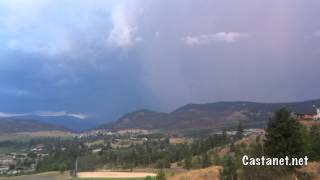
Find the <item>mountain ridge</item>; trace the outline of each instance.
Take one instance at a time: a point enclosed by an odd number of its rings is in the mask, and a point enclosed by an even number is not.
[[[46,123],[39,120],[31,119],[20,119],[4,118],[0,118],[0,133],[10,133],[29,132],[49,131],[58,131],[71,132],[73,131],[69,129],[62,126]]]
[[[220,129],[229,127],[233,127],[241,121],[244,125],[244,126],[261,128],[265,127],[269,119],[274,111],[282,107],[287,107],[289,110],[301,113],[315,113],[315,106],[320,107],[320,99],[315,99],[313,100],[309,100],[298,102],[282,102],[268,103],[244,101],[220,101],[220,102],[197,104],[193,103],[182,106],[169,113],[164,113],[146,109],[144,109],[127,113],[116,121],[98,126],[96,129],[118,130],[125,129],[157,129],[171,131],[177,130],[209,128],[216,128]],[[141,112],[144,113],[142,116]]]

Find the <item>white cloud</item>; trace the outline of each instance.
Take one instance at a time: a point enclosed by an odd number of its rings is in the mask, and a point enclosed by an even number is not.
[[[138,4],[140,3],[131,4],[133,3],[126,3],[122,2],[114,7],[111,14],[112,28],[110,33],[108,37],[108,42],[117,46],[118,47],[125,47],[130,46],[137,42],[141,41],[142,39],[141,37],[137,37],[138,28],[137,21],[138,16],[141,15],[142,10],[141,9]]]
[[[76,3],[67,1],[63,3],[63,7],[56,0],[32,0],[28,1],[20,0],[0,1],[0,38],[2,42],[0,49],[2,48],[11,50],[55,56],[69,54],[73,53],[81,48],[81,51],[90,51],[93,45],[102,46],[99,48],[107,48],[106,39],[111,46],[120,46],[122,47],[131,45],[142,40],[137,35],[138,27],[136,23],[137,17],[140,11],[139,5],[140,0],[134,2],[121,0],[97,0],[93,3],[85,0],[80,0]]]
[[[160,36],[160,32],[158,31],[157,30],[154,34],[155,38],[159,38]]]
[[[24,113],[10,113],[0,112],[0,118],[6,117],[7,118],[11,117],[28,116],[37,116],[50,117],[54,117],[67,116],[76,118],[81,119],[87,119],[88,117],[89,116],[83,113],[68,113],[64,111],[38,111],[40,112]]]
[[[50,4],[50,0],[31,0],[27,1],[21,0],[8,0],[10,1],[2,0],[4,1],[0,1],[0,9],[3,13],[4,12],[0,18],[0,22],[2,26],[3,30],[5,30],[5,32],[16,33],[20,33],[22,29],[23,30],[31,27],[33,23],[37,23],[38,20],[40,16],[41,12],[42,9]]]
[[[2,118],[6,117],[4,118],[12,117],[23,116],[27,114],[18,114],[10,113],[0,112],[0,117]]]
[[[320,31],[317,31],[313,33],[314,37],[320,38]]]
[[[71,113],[67,115],[73,117],[80,119],[86,119],[87,117],[87,115],[80,113]]]
[[[217,42],[232,43],[241,38],[244,38],[249,36],[249,35],[245,33],[231,32],[218,32],[220,33],[210,34],[205,34],[197,36],[187,36],[182,38],[182,40],[186,45],[193,46],[205,45],[209,44],[213,42]]]
[[[53,117],[66,116],[74,117],[80,119],[86,119],[88,116],[82,113],[68,113],[64,111],[43,111],[35,113],[37,115],[46,117],[45,116],[51,117],[49,116]]]

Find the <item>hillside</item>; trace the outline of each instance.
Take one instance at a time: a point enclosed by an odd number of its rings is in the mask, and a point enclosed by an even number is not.
[[[22,116],[16,117],[14,118],[21,119],[35,119],[41,122],[51,124],[58,126],[64,127],[68,129],[70,129],[74,131],[81,131],[85,130],[89,128],[96,127],[98,123],[94,120],[96,119],[80,119],[75,117],[67,116],[44,116],[31,115],[27,116]]]
[[[98,129],[126,129],[131,128],[150,129],[156,129],[160,126],[163,126],[165,122],[161,121],[166,118],[167,118],[168,114],[166,113],[157,112],[149,110],[140,110],[138,111],[132,112],[127,114],[123,116],[117,121],[113,123],[109,123],[98,127]]]
[[[210,167],[201,169],[193,170],[183,173],[178,174],[170,177],[168,177],[168,180],[205,180],[219,180],[219,171],[223,168],[219,166],[212,166]]]
[[[311,101],[284,103],[266,103],[246,102],[242,101],[236,102],[222,102],[202,104],[189,104],[181,107],[170,113],[164,113],[147,110],[143,110],[130,113],[127,114],[118,120],[114,122],[102,125],[97,129],[103,129],[114,130],[135,128],[140,129],[157,129],[173,131],[174,130],[184,130],[193,129],[210,128],[223,129],[221,128],[235,127],[238,122],[241,121],[245,127],[265,127],[269,118],[274,111],[282,107],[286,107],[290,110],[302,113],[314,113],[315,109],[313,105],[320,106],[320,100],[313,100]]]
[[[42,122],[38,120],[26,119],[16,119],[4,118],[0,118],[0,133],[11,133],[26,132],[30,132],[49,131],[64,131],[69,132],[70,130],[61,126],[49,124],[49,123]]]

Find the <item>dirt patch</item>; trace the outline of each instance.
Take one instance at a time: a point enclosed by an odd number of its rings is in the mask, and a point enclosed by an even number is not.
[[[170,138],[169,141],[170,144],[191,144],[193,142],[192,139],[188,138]]]
[[[171,177],[168,177],[168,180],[219,180],[219,172],[221,169],[221,167],[219,166],[211,166],[211,167],[203,169],[196,170],[192,170],[187,172],[178,174]]]
[[[307,173],[308,174],[311,176],[311,180],[320,180],[320,162],[308,162],[308,165],[303,167],[299,169],[298,170],[298,171]]]
[[[157,175],[155,173],[139,172],[121,172],[103,171],[96,171],[94,172],[79,172],[78,175],[79,178],[143,178],[148,176],[152,176],[153,177]]]

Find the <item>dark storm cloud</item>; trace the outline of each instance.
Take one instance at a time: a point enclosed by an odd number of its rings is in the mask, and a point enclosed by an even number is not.
[[[43,0],[25,1],[0,1],[0,86],[0,111],[10,113],[25,113],[41,111],[54,112],[74,112],[91,115],[102,120],[115,118],[128,111],[144,108],[153,108],[167,111],[184,104],[226,100],[277,101],[292,101],[318,98],[320,87],[317,81],[320,76],[319,66],[320,46],[320,23],[314,19],[320,15],[319,11],[320,1],[277,0],[263,1],[252,0],[234,1],[229,0],[221,1],[204,0],[198,1],[167,0],[145,1],[141,0],[101,1],[59,1]]]
[[[319,1],[306,2],[298,1],[261,1],[248,0],[244,1],[200,1],[196,3],[182,3],[185,1],[164,2],[156,4],[158,11],[143,23],[146,29],[150,28],[151,23],[153,29],[146,32],[157,32],[156,37],[151,46],[144,50],[146,55],[145,66],[148,76],[146,81],[166,105],[175,106],[190,102],[204,102],[228,100],[275,101],[290,101],[310,99],[319,97],[317,92],[320,87],[315,83],[320,73],[318,55],[312,52],[319,48],[319,39],[315,38],[319,23],[310,19],[318,16]],[[161,10],[165,9],[165,14]]]

